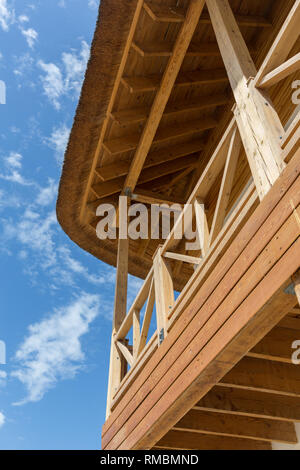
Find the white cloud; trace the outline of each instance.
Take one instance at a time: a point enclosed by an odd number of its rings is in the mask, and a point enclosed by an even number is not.
[[[99,2],[96,0],[89,0],[88,2],[88,6],[93,9],[97,9],[99,5]]]
[[[55,127],[52,131],[50,138],[46,139],[46,143],[53,149],[55,150],[55,157],[59,164],[61,164],[63,160],[64,155],[69,138],[70,133],[70,129],[64,124],[63,124],[58,127]]]
[[[57,184],[54,180],[50,178],[48,181],[48,186],[41,188],[36,200],[37,205],[46,206],[51,204],[55,198],[57,194],[58,185]]]
[[[38,66],[43,70],[44,74],[40,77],[45,94],[56,109],[59,110],[61,106],[60,103],[61,96],[70,96],[77,99],[79,94],[89,56],[89,49],[88,44],[84,41],[82,41],[80,51],[73,50],[70,52],[64,52],[62,55],[62,59],[59,65],[52,63],[46,63],[42,61],[38,61]]]
[[[60,105],[59,100],[64,91],[64,87],[62,74],[59,68],[55,64],[51,63],[47,64],[42,61],[39,61],[38,64],[41,69],[45,72],[45,76],[41,77],[44,91],[44,95],[45,94],[56,109],[60,109]]]
[[[24,15],[19,15],[18,20],[21,24],[24,23],[29,22],[29,18],[28,16],[23,14]]]
[[[36,41],[38,37],[38,35],[37,31],[32,28],[28,28],[27,30],[23,29],[21,29],[21,31],[25,38],[29,47],[32,48],[33,48]]]
[[[25,179],[20,172],[22,168],[22,155],[16,152],[12,152],[6,157],[4,157],[4,164],[6,168],[7,172],[4,174],[0,172],[0,179],[1,179],[15,183],[25,186],[32,185],[33,183]]]
[[[0,429],[5,423],[6,419],[3,413],[1,411],[0,413]]]
[[[0,387],[2,387],[6,385],[7,373],[4,371],[0,370]],[[0,422],[0,426],[1,428],[1,424]]]
[[[20,405],[41,400],[47,391],[54,387],[58,381],[73,378],[82,367],[85,359],[80,340],[82,336],[88,333],[90,325],[99,314],[100,300],[99,296],[82,293],[72,303],[64,307],[57,309],[50,315],[39,323],[34,324],[29,327],[29,334],[25,339],[16,354],[16,359],[19,364],[18,369],[11,374],[23,383],[27,391],[27,397],[14,405]]]
[[[4,31],[8,31],[9,27],[10,24],[14,22],[14,12],[12,8],[8,3],[7,0],[0,0],[0,25]]]

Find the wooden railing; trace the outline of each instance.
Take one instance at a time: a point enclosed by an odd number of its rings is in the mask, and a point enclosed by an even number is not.
[[[108,413],[112,409],[125,392],[130,383],[169,333],[196,289],[195,278],[199,289],[199,277],[204,281],[220,259],[229,245],[276,180],[297,148],[299,139],[299,106],[284,130],[275,110],[269,100],[267,110],[265,89],[285,78],[300,68],[300,54],[286,60],[299,35],[300,1],[296,2],[259,71],[254,73],[255,67],[244,63],[245,58],[249,61],[248,53],[233,16],[228,15],[228,8],[225,1],[206,0],[208,8],[224,62],[233,90],[236,102],[232,119],[197,183],[189,199],[164,244],[158,248],[155,254],[152,267],[128,313],[113,334],[112,349],[116,352],[111,361],[110,386],[108,405]],[[191,226],[196,226],[196,240],[200,243],[198,248],[192,255],[189,250],[178,252],[179,241],[175,236],[178,226],[181,225],[192,205]],[[229,210],[229,202],[239,157],[244,150],[247,157],[252,176],[236,198]],[[194,266],[194,272],[175,302],[175,295],[170,260],[180,263],[188,263]],[[222,177],[220,188],[211,223],[207,222],[206,200],[209,193],[221,173]],[[123,374],[114,379],[113,363],[118,360],[123,363]],[[153,336],[147,341],[150,323],[156,321],[156,330]],[[238,35],[240,39],[240,56],[231,46]],[[132,346],[128,345],[127,335],[132,329]],[[242,74],[245,80],[239,80],[235,73]],[[141,313],[144,308],[143,322],[141,320]]]

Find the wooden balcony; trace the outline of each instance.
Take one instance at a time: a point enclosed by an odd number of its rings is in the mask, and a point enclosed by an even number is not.
[[[274,443],[295,445],[298,441],[295,424],[300,421],[300,367],[296,365],[300,336],[300,171],[298,82],[300,78],[299,43],[300,0],[248,0],[243,3],[225,0],[132,0],[101,0],[102,18],[98,25],[81,100],[66,157],[58,207],[58,217],[67,232],[82,248],[117,268],[106,421],[102,431],[102,447],[107,450],[142,449],[271,449]],[[129,240],[130,211],[137,202],[145,205],[150,216],[152,205],[171,205],[171,225],[163,236],[161,217],[153,228],[157,234]],[[117,215],[114,224],[117,240],[100,240],[96,233],[101,216],[97,209],[102,204],[114,205]],[[143,284],[134,302],[127,308],[128,273],[143,278]]]

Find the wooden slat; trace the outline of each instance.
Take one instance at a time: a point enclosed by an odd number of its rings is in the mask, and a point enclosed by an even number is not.
[[[139,346],[141,337],[140,334],[140,312],[141,311],[135,310],[133,314],[133,356],[134,360],[136,360],[138,356]]]
[[[201,260],[201,258],[180,254],[179,253],[165,252],[164,255],[164,257],[175,260],[180,261],[187,263],[196,265],[200,264]]]
[[[295,115],[290,123],[287,128],[282,140],[282,148],[286,150],[288,145],[294,137],[299,147],[299,135],[297,135],[297,130],[299,134],[300,122],[300,109],[297,109]]]
[[[132,43],[132,47],[141,57],[145,58],[166,57],[171,57],[173,52],[174,44],[166,42],[159,43],[159,42],[148,43],[141,44],[135,41]],[[190,45],[190,46],[186,53],[186,57],[216,57],[220,55],[220,52],[217,43],[201,43],[195,44],[195,43]]]
[[[235,18],[237,22],[240,26],[253,27],[271,28],[272,27],[272,23],[265,18],[261,16],[243,15],[235,15]],[[211,24],[210,16],[207,12],[203,12],[200,19],[200,24]]]
[[[190,432],[197,432],[205,434],[212,434],[230,436],[238,438],[247,438],[266,441],[275,441],[293,444],[298,443],[294,424],[288,422],[266,419],[224,414],[207,411],[192,410],[187,414],[174,426],[174,430]]]
[[[175,204],[179,205],[182,209],[184,203],[173,198],[167,197],[165,197],[154,192],[139,189],[137,193],[133,193],[132,195],[132,199],[133,201],[137,201],[144,204],[153,204],[158,205],[165,204],[169,206],[173,206]]]
[[[293,281],[294,288],[295,292],[298,302],[299,306],[300,306],[300,270],[298,270],[297,273],[294,274],[292,279]]]
[[[171,162],[166,162],[162,164],[158,167],[157,166],[148,168],[143,170],[140,176],[139,181],[139,185],[158,179],[160,185],[163,177],[164,177],[169,181],[169,175],[177,172],[191,166],[194,167],[196,162],[199,157],[197,155],[194,155],[174,160]],[[126,180],[126,177],[121,177],[102,183],[95,184],[92,189],[95,194],[99,199],[104,198],[110,195],[118,193],[122,190]]]
[[[254,358],[246,357],[241,360],[229,373],[225,375],[220,382],[220,385],[248,390],[266,392],[274,394],[291,396],[300,398],[300,374],[299,367],[292,364],[287,364]]]
[[[271,450],[271,444],[267,442],[257,441],[250,439],[242,439],[228,437],[207,435],[201,435],[197,433],[188,433],[181,431],[171,431],[155,445],[155,449],[184,450],[262,450]]]
[[[197,198],[194,203],[196,222],[197,232],[199,239],[201,252],[204,259],[209,249],[210,237],[208,225],[207,218],[205,211],[205,206],[201,198]]]
[[[179,145],[175,145],[155,151],[149,153],[144,165],[144,169],[156,166],[158,166],[157,170],[158,174],[162,174],[159,167],[162,163],[170,162],[179,158],[201,151],[204,146],[203,140],[198,139],[183,143]],[[127,174],[130,167],[130,161],[119,161],[119,162],[101,167],[98,167],[96,171],[98,176],[104,181],[108,181]]]
[[[151,143],[160,143],[170,141],[177,138],[192,135],[202,131],[216,127],[218,123],[212,118],[195,120],[191,122],[187,122],[175,125],[165,128],[159,129]],[[130,134],[123,137],[112,139],[107,141],[103,144],[106,151],[108,151],[111,155],[115,155],[129,151],[135,150],[139,145],[141,138],[142,138],[140,134]]]
[[[224,68],[218,69],[198,70],[184,73],[180,72],[175,82],[175,86],[196,86],[202,84],[209,84],[224,83],[228,82],[228,77]],[[162,75],[151,75],[144,77],[140,76],[126,77],[122,77],[122,83],[128,88],[131,93],[136,93],[149,92],[157,90],[162,80]]]
[[[221,106],[227,104],[230,100],[229,96],[225,94],[215,95],[202,97],[196,101],[189,102],[185,102],[173,103],[167,106],[164,113],[164,116],[177,115],[181,113],[185,113],[189,111],[197,111],[208,108],[212,107]],[[150,113],[150,108],[144,107],[139,107],[131,109],[126,109],[119,111],[114,111],[111,115],[113,119],[121,125],[126,125],[140,122],[145,121],[148,117]]]
[[[139,355],[146,345],[148,333],[151,321],[154,305],[155,301],[154,280],[152,279],[150,288],[149,295],[145,311],[145,313],[141,330],[140,341],[138,351],[138,355]]]
[[[259,88],[266,88],[274,85],[295,72],[300,69],[300,52],[293,57],[282,64],[272,71],[265,75],[259,84]]]
[[[287,17],[282,27],[266,57],[255,79],[256,86],[259,86],[263,78],[270,72],[282,64],[287,58],[296,41],[299,36],[300,10],[300,1],[296,0]]]
[[[290,186],[296,177],[294,172],[293,165],[291,165],[286,173],[279,183],[275,185],[268,198],[260,205],[254,218],[250,219],[249,223],[245,225],[245,226],[239,234],[233,245],[231,250],[228,249],[225,257],[220,264],[219,268],[220,272],[217,274],[215,269],[214,276],[216,281],[219,282],[224,276],[228,267],[228,261],[231,267],[237,256],[233,250],[235,250],[238,243],[240,247],[240,249],[251,240],[247,248],[247,255],[245,252],[245,258],[240,260],[242,269],[245,270],[252,263],[251,259],[257,253],[258,247],[254,248],[253,244],[261,243],[265,244],[264,236],[263,238],[261,233],[270,233],[266,225],[262,223],[268,218],[268,224],[271,223],[273,233],[274,235],[274,221],[279,227],[286,218],[288,209],[290,214],[291,209],[290,202],[293,197],[291,194],[287,194],[277,207],[275,212],[268,216],[269,212],[273,206],[273,204],[277,204],[282,194],[284,185]],[[185,316],[179,323],[174,326],[175,330],[174,334],[168,336],[162,346],[164,353],[161,358],[159,354],[149,365],[152,369],[155,365],[157,359],[162,364],[161,360],[166,351],[173,343],[171,342],[177,340],[179,332],[182,332],[182,321],[187,322],[190,331],[195,328],[195,324],[192,323],[190,316],[188,319],[188,312],[193,316],[193,310],[188,309]],[[193,301],[195,308],[197,313],[201,304],[202,306],[212,289],[216,295],[216,292],[215,285],[210,278],[206,283],[205,292],[204,288],[200,289]],[[269,284],[268,276],[264,280],[260,290],[256,289],[250,299],[255,301],[264,304],[263,296],[268,295],[264,284],[268,282]],[[298,245],[293,248],[284,259],[285,263],[282,268],[292,270],[297,263],[297,261],[294,257]],[[139,389],[142,394],[141,383],[136,382],[133,386],[130,391],[134,396],[137,404],[141,398],[135,395]],[[109,439],[109,435],[114,436],[116,432],[112,419],[110,421],[110,425],[109,434],[104,433],[105,440]],[[284,280],[284,276],[288,274],[280,269],[281,264],[275,268],[277,279],[278,282],[278,277]],[[165,374],[170,368],[170,361],[167,357],[165,364],[167,368],[166,370],[160,369],[160,373]],[[237,270],[235,269],[229,273],[227,277],[230,282],[235,282],[232,275],[233,271],[237,276]],[[238,323],[233,329],[234,323],[230,322],[229,326],[231,332],[239,327]],[[178,383],[173,385],[171,390],[177,390],[179,394]],[[243,312],[249,314],[249,309],[246,304]],[[273,289],[277,287],[275,283],[273,277],[271,283]],[[117,413],[113,418],[115,421],[117,416],[119,416],[119,424],[123,421]],[[149,372],[145,369],[144,374],[145,372],[144,379],[148,376]],[[185,338],[183,347],[187,347],[186,336]],[[219,302],[215,294],[212,300]],[[248,335],[247,338],[253,340],[253,335]],[[210,357],[205,353],[205,357],[210,362]],[[285,314],[280,307],[280,315]],[[161,425],[160,419],[157,420],[157,425]],[[229,291],[232,287],[232,284],[228,285]],[[169,404],[165,403],[169,410],[170,410]],[[128,418],[128,408],[125,412]],[[277,192],[280,186],[281,191]],[[293,188],[293,192],[297,186],[297,185]],[[239,311],[237,314],[241,318]],[[271,315],[272,321],[275,320]],[[150,438],[153,437],[152,431]],[[270,320],[270,316],[268,313],[268,317]],[[184,405],[181,402],[181,407]],[[135,431],[138,433],[139,429]],[[255,237],[252,236],[256,233]],[[268,208],[266,213],[266,207]],[[252,310],[254,307],[252,304]],[[199,317],[201,319],[201,313]],[[136,390],[135,387],[139,387]],[[160,408],[160,414],[162,411]],[[188,371],[190,374],[191,370]],[[253,224],[255,219],[255,224]],[[156,412],[158,411],[156,407]]]
[[[205,0],[191,0],[189,6],[184,23],[177,37],[173,52],[166,68],[158,91],[154,100],[148,120],[145,126],[141,137],[128,174],[126,180],[124,187],[124,191],[133,191],[136,185],[145,161],[155,137],[160,134],[157,130],[177,77],[196,28],[201,14],[205,4]]]
[[[300,422],[300,399],[283,395],[272,394],[265,392],[253,391],[235,388],[223,387],[219,385],[208,392],[208,394],[204,397],[195,405],[195,409],[206,410],[243,416],[281,420],[292,422]]]
[[[228,154],[222,179],[216,206],[213,219],[211,228],[210,233],[209,246],[213,243],[223,226],[230,197],[238,160],[240,154],[241,148],[241,139],[239,134],[238,129],[235,129],[231,138],[230,144],[229,145]]]

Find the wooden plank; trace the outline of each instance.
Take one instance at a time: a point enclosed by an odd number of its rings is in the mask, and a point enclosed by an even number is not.
[[[143,168],[145,169],[157,166],[156,171],[161,175],[161,170],[160,165],[167,162],[170,162],[177,159],[203,150],[204,144],[202,139],[197,139],[183,143],[180,145],[175,145],[155,151],[150,152],[148,155]],[[104,181],[108,181],[127,174],[130,167],[130,160],[107,165],[102,167],[98,167],[96,171],[98,176]]]
[[[156,304],[157,326],[158,335],[162,337],[158,338],[160,346],[162,340],[165,336],[167,332],[166,324],[167,322],[168,313],[173,306],[175,301],[174,292],[171,269],[168,261],[164,259],[161,253],[161,248],[159,248],[154,258],[153,263],[154,274],[155,296]]]
[[[196,265],[200,264],[201,260],[201,258],[182,254],[169,252],[165,252],[163,256],[167,258],[175,260],[180,261],[187,263]]]
[[[132,355],[125,344],[122,343],[124,342],[118,341],[117,340],[116,344],[118,348],[126,360],[129,365],[132,366],[134,362],[134,359]]]
[[[288,144],[289,144],[294,136],[296,137],[297,141],[299,141],[299,135],[297,136],[296,134],[298,130],[299,132],[300,122],[300,109],[297,109],[297,111],[294,117],[286,130],[282,140],[282,149],[286,149]]]
[[[163,116],[169,116],[180,115],[181,113],[185,113],[189,111],[198,111],[203,109],[212,108],[225,105],[230,101],[230,97],[225,94],[220,94],[216,95],[202,97],[196,101],[184,102],[178,102],[167,105]],[[127,109],[115,111],[111,113],[112,119],[120,125],[125,125],[142,122],[148,118],[151,109],[148,107],[136,107],[138,108]]]
[[[205,435],[200,435],[197,433],[188,433],[180,431],[171,431],[165,436],[155,445],[155,449],[180,450],[214,450],[212,451],[221,450],[271,450],[271,444],[267,442],[251,440],[252,439],[242,439],[219,436]]]
[[[209,249],[210,241],[210,237],[207,219],[205,211],[205,206],[201,198],[196,198],[194,205],[196,221],[197,232],[199,237],[200,244],[200,248],[202,253],[202,257],[205,257]]]
[[[154,306],[155,300],[154,280],[152,279],[150,288],[149,295],[146,307],[142,326],[138,351],[138,355],[141,353],[145,346],[146,345],[148,333],[151,321]]]
[[[126,315],[127,307],[127,292],[128,270],[129,237],[125,239],[119,238],[118,243],[117,267],[116,280],[115,296],[114,307],[114,311],[113,326],[116,331],[118,331]],[[127,219],[127,198],[125,197],[126,203],[123,207],[123,212],[125,213]]]
[[[139,346],[141,337],[140,326],[140,312],[139,310],[135,310],[133,314],[133,359],[136,360],[138,356]]]
[[[148,120],[145,126],[134,157],[124,186],[124,190],[128,189],[132,192],[136,185],[145,161],[158,129],[160,121],[168,101],[186,53],[196,28],[205,3],[205,0],[191,0],[186,16],[185,21],[177,38],[172,55],[167,66],[158,91],[154,100]]]
[[[139,187],[147,182],[152,182],[151,186],[151,190],[155,190],[155,185],[161,186],[164,180],[170,181],[170,177],[168,175],[176,173],[190,166],[194,167],[196,161],[198,157],[197,155],[193,155],[180,158],[160,165],[158,173],[157,167],[151,167],[144,170],[142,172],[139,179]],[[118,193],[121,191],[126,179],[125,177],[121,177],[102,183],[98,183],[93,186],[92,189],[95,194],[99,199],[104,198],[110,195]],[[153,181],[157,179],[157,182]]]
[[[200,289],[195,289],[193,302],[188,309],[189,301],[185,305],[185,311],[182,315],[182,319],[174,325],[174,333],[168,336],[159,350],[152,360],[144,370],[143,377],[133,383],[125,400],[122,401],[111,417],[105,424],[103,430],[103,434],[108,442],[116,432],[116,419],[120,423],[125,412],[128,417],[128,409],[124,409],[134,398],[138,401],[137,392],[142,389],[143,384],[147,385],[145,379],[150,384],[149,378],[154,370],[177,339],[183,330],[182,321],[186,324],[190,325],[196,313],[199,309],[209,297],[211,293],[215,291],[217,285],[225,276],[228,270],[231,268],[242,252],[247,246],[246,257],[240,264],[244,272],[251,264],[255,258],[257,252],[265,246],[266,241],[262,235],[262,226],[268,221],[264,228],[264,233],[268,233],[270,237],[275,234],[277,229],[286,219],[291,211],[291,202],[298,193],[297,184],[293,185],[299,173],[299,166],[300,154],[297,154],[274,187],[266,199],[261,203],[256,212],[238,234],[233,244],[226,252],[222,260],[218,265],[213,274],[208,278]],[[255,239],[261,244],[260,247],[254,245]],[[233,288],[234,283],[228,286],[229,291]],[[242,273],[235,272],[240,277]],[[170,368],[170,361],[166,366]],[[286,191],[286,196],[282,196]]]
[[[292,422],[300,422],[300,399],[283,395],[272,394],[265,392],[253,391],[235,388],[224,387],[220,384],[208,392],[193,408],[200,410],[206,410],[243,416],[281,420]]]
[[[223,68],[217,69],[199,70],[188,72],[180,72],[175,82],[175,86],[193,86],[209,84],[225,83],[228,82],[228,77],[225,69]],[[122,78],[122,83],[128,88],[131,93],[141,93],[155,91],[158,89],[162,80],[162,75],[150,75],[145,77],[141,76],[125,77]]]
[[[285,61],[299,36],[300,10],[300,1],[296,0],[287,17],[280,31],[267,55],[255,79],[255,83],[258,87],[262,80],[266,75],[279,66]]]
[[[216,127],[218,123],[212,118],[206,118],[174,125],[166,128],[159,129],[153,138],[153,143],[151,139],[151,145],[154,144],[171,141],[177,138],[192,135],[202,131]],[[104,147],[111,155],[115,155],[129,151],[135,150],[138,146],[141,138],[141,134],[130,134],[123,137],[112,139],[103,143]]]
[[[272,71],[265,75],[259,84],[259,88],[266,88],[272,86],[276,84],[282,80],[300,69],[300,52],[293,57],[288,60],[281,65],[276,68]]]
[[[224,376],[220,382],[221,386],[235,387],[241,389],[265,392],[281,395],[300,398],[300,372],[298,367],[293,364],[284,364],[255,358],[245,357],[229,372]]]
[[[182,23],[185,18],[184,13],[185,13],[183,9],[177,7],[159,4],[149,0],[144,2],[144,9],[154,21],[160,22],[175,23]]]
[[[229,4],[228,0],[221,0],[217,2],[210,0],[206,0],[212,23],[236,102],[236,107],[234,111],[251,170],[260,198],[264,197],[279,176],[285,165],[282,159],[280,140],[283,130],[281,122],[270,100],[266,95],[262,95],[251,83],[251,78],[255,77],[257,72],[246,44],[236,22],[235,18]]]
[[[144,0],[137,0],[134,2],[135,6],[134,12],[131,8],[131,22],[127,40],[124,49],[120,65],[117,72],[107,110],[107,116],[103,123],[96,150],[93,159],[90,172],[83,197],[80,212],[80,220],[82,223],[85,213],[85,209],[89,196],[90,189],[94,179],[94,172],[97,166],[100,153],[102,149],[102,146],[109,123],[109,116],[114,106],[115,101],[124,72],[131,47],[131,44],[136,31],[137,26],[143,6]]]
[[[241,149],[241,139],[239,133],[237,129],[235,129],[231,138],[229,146],[228,153],[217,202],[215,210],[212,224],[210,232],[209,246],[213,243],[223,226],[230,198],[233,183],[237,165]]]
[[[177,359],[174,364],[170,366],[170,357],[165,358],[168,362],[168,370],[156,387],[156,394],[154,390],[144,401],[142,409],[137,411],[124,427],[127,437],[118,449],[131,448],[137,437],[140,436],[139,444],[134,448],[139,448],[140,443],[145,444],[156,438],[156,433],[163,432],[161,418],[163,412],[173,420],[175,418],[171,403],[180,411],[181,416],[185,414],[183,409],[179,410],[179,401],[182,407],[184,402],[182,395],[190,393],[188,385],[198,380],[198,367],[204,367],[204,363],[212,367],[212,358],[207,350],[216,355],[216,348],[219,342],[225,340],[224,327],[228,333],[228,338],[233,336],[234,330],[239,335],[242,318],[246,319],[251,313],[255,315],[268,299],[268,295],[272,295],[279,287],[282,281],[285,281],[286,277],[279,278],[281,261],[280,260],[270,272],[261,282],[265,287],[255,288],[231,317],[230,313],[235,307],[230,294],[220,308],[216,310],[207,322],[207,309],[198,312],[196,319],[198,323],[203,320],[203,326],[188,346],[189,341],[186,334],[177,339],[176,346],[182,343],[183,351],[177,349],[176,354]],[[300,238],[285,258],[285,267],[292,271],[293,266],[289,265],[291,256],[295,256],[300,247]],[[144,424],[147,419],[147,437],[139,434]],[[271,317],[268,310],[267,321],[276,323],[276,316]],[[249,286],[249,276],[245,276],[245,285],[251,290],[251,282]],[[259,307],[255,306],[257,301],[261,302],[263,296],[267,300]],[[132,419],[140,423],[133,431]],[[206,382],[205,390],[198,388],[197,393],[202,390],[204,395],[209,384]],[[277,313],[281,318],[285,314],[281,308]],[[186,331],[190,328],[195,329],[195,323],[191,322]],[[233,295],[238,295],[239,288],[232,290]],[[223,364],[224,369],[233,367],[228,363]],[[215,374],[219,374],[220,370],[215,363]],[[255,270],[257,274],[257,269],[253,263],[249,271]],[[256,342],[253,334],[247,341]],[[240,345],[245,348],[245,337]],[[264,333],[261,328],[258,333],[263,337]],[[296,265],[300,263],[300,258],[293,264]],[[115,438],[114,448],[119,439]],[[177,405],[175,397],[180,397]],[[224,316],[231,321],[226,323]],[[274,292],[269,293],[272,288],[276,288]],[[196,349],[199,355],[194,356]],[[283,367],[289,367],[289,364],[284,364]],[[264,275],[263,269],[259,274]],[[258,300],[258,291],[261,295]],[[243,293],[240,297],[245,298]],[[247,326],[248,319],[244,325]],[[175,381],[175,374],[178,378]],[[189,363],[193,356],[193,361]],[[132,432],[130,436],[130,427]],[[299,380],[300,386],[300,373]]]
[[[229,436],[227,437],[246,438],[265,441],[275,441],[293,444],[298,443],[294,424],[289,422],[273,420],[262,418],[258,418],[224,414],[201,410],[190,410],[173,428],[175,431],[196,432],[203,434],[211,434]]]

